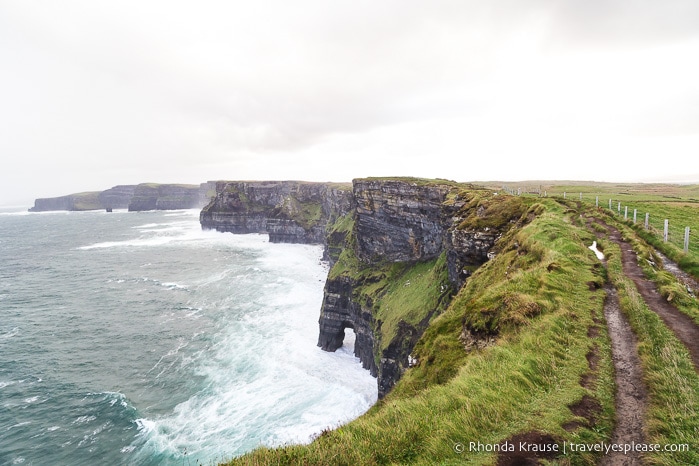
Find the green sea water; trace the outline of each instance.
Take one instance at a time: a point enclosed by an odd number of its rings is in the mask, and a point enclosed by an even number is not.
[[[270,244],[265,235],[236,235],[200,230],[197,211],[157,212],[83,212],[29,213],[0,211],[0,464],[67,465],[122,464],[126,465],[211,464],[260,446],[309,441],[315,433],[357,417],[376,401],[376,382],[353,355],[351,336],[337,353],[326,353],[316,347],[319,311],[327,268],[321,261],[321,246]]]

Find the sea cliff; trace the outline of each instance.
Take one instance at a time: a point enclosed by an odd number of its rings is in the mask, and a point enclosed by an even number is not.
[[[284,243],[307,243],[324,244],[327,226],[352,208],[351,186],[347,184],[302,182],[296,181],[218,181],[216,185],[216,194],[209,204],[204,207],[200,215],[200,222],[203,228],[235,233],[268,233],[271,242]]]
[[[131,211],[192,209],[206,205],[215,193],[213,181],[196,185],[144,183],[137,185],[118,185],[106,190],[72,194],[51,198],[40,198],[36,199],[33,207],[28,210],[32,212],[57,211],[78,211],[124,209]]]
[[[267,182],[220,181],[216,185],[216,195],[201,212],[200,221],[203,228],[236,233],[268,233],[271,242],[324,243],[326,259],[331,263],[320,313],[318,346],[327,351],[334,351],[342,346],[347,327],[356,333],[355,353],[365,367],[377,378],[379,397],[386,395],[408,367],[412,350],[433,317],[446,309],[453,295],[475,269],[492,257],[495,243],[525,211],[515,196],[498,196],[481,189],[444,180],[428,180],[404,178],[355,179],[351,185],[289,181]]]
[[[164,184],[152,184],[146,183],[135,186],[132,196],[128,205],[128,211],[167,210],[188,209],[200,207],[200,185]]]

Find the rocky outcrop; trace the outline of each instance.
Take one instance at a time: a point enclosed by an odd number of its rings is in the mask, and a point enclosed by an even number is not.
[[[200,186],[196,185],[166,184],[140,184],[135,187],[133,195],[128,205],[128,211],[169,210],[190,209],[195,208],[200,206]]]
[[[453,187],[444,183],[394,179],[359,179],[353,181],[353,195],[356,206],[351,229],[339,229],[344,236],[327,236],[330,247],[337,247],[337,241],[343,241],[345,259],[332,268],[327,281],[320,315],[318,344],[323,350],[334,351],[342,346],[346,328],[354,329],[356,335],[355,354],[377,379],[379,398],[387,394],[409,365],[408,357],[439,305],[439,299],[432,301],[430,306],[419,310],[420,316],[417,322],[410,323],[407,318],[398,320],[394,334],[384,334],[383,323],[377,311],[386,295],[382,292],[374,293],[373,288],[391,288],[390,279],[385,285],[376,282],[383,280],[383,271],[373,276],[359,272],[380,264],[402,262],[410,264],[436,259],[443,251],[446,226],[443,203]],[[427,285],[443,292],[444,284],[436,282]],[[330,234],[339,235],[334,228]],[[351,256],[356,262],[348,261]]]
[[[454,291],[461,287],[472,271],[489,259],[498,240],[522,212],[520,200],[510,204],[511,196],[496,197],[482,190],[476,195],[471,187],[447,181],[408,179],[354,179],[351,191],[347,186],[289,181],[249,182],[217,182],[215,198],[201,211],[201,227],[236,233],[269,233],[270,242],[325,243],[325,257],[331,264],[320,313],[318,346],[327,351],[334,351],[342,346],[347,328],[355,331],[355,354],[378,381],[379,396],[384,397],[409,366],[409,356],[433,316],[445,309]],[[410,286],[416,287],[421,297],[419,305],[411,302]]]
[[[342,346],[345,336],[345,329],[349,328],[353,330],[356,336],[355,340],[354,353],[360,360],[364,368],[369,370],[374,377],[378,376],[379,372],[374,353],[375,337],[373,326],[374,321],[371,307],[366,308],[352,298],[356,283],[349,277],[341,276],[326,281],[319,323],[320,328],[318,346],[327,351],[334,351]]]
[[[266,181],[256,182],[234,181],[218,181],[216,185],[216,195],[200,214],[201,228],[234,233],[268,233],[270,242],[281,243],[308,243],[325,244],[326,226],[340,215],[349,212],[352,206],[349,185],[329,183],[316,183],[292,181]]]
[[[479,267],[494,256],[493,246],[516,222],[520,221],[526,210],[524,203],[517,196],[505,196],[482,190],[469,189],[462,192],[444,205],[446,215],[449,226],[446,230],[444,238],[444,247],[446,251],[449,280],[456,291],[461,288],[468,277]]]
[[[344,249],[328,277],[320,316],[318,346],[327,351],[333,351],[342,346],[345,329],[352,328],[357,334],[355,353],[378,380],[379,397],[384,397],[409,366],[409,356],[432,317],[447,305],[452,293],[460,288],[472,271],[492,257],[496,241],[523,215],[524,207],[519,199],[509,196],[497,197],[492,193],[453,183],[436,181],[388,179],[364,179],[353,181],[353,192],[356,207],[351,228],[331,229],[327,239],[332,250],[340,240]],[[390,334],[385,333],[381,313],[390,294],[400,293],[401,287],[412,286],[409,280],[403,283],[405,274],[392,282],[383,278],[389,273],[386,263],[405,263],[407,270],[415,264],[432,261],[444,254],[444,269],[435,261],[431,271],[435,278],[434,283],[422,284],[424,292],[433,296],[414,316],[400,318]],[[373,267],[377,271],[368,273]]]

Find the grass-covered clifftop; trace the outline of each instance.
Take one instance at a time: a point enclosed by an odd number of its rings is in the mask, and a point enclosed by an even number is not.
[[[522,188],[520,197],[437,180],[395,178],[385,179],[363,179],[355,193],[357,212],[341,216],[328,228],[328,255],[333,263],[327,283],[335,283],[330,296],[340,328],[352,314],[370,315],[381,394],[381,368],[391,356],[402,377],[370,411],[349,424],[321,432],[311,444],[258,449],[226,464],[370,464],[539,464],[588,465],[630,461],[661,465],[699,464],[699,305],[696,281],[663,264],[662,251],[697,279],[697,246],[693,239],[686,254],[673,241],[663,242],[651,220],[650,228],[623,216],[623,199],[657,217],[696,228],[699,209],[691,187],[662,192],[655,186],[642,186],[638,194],[620,185],[575,186],[575,194],[566,196],[549,186],[548,196]],[[414,323],[429,324],[409,346],[408,369],[394,349],[416,334],[400,332]],[[630,433],[642,451],[629,456],[600,451],[599,446],[631,447]],[[606,257],[602,261],[588,248],[595,239]],[[435,255],[434,238],[443,239],[441,254]],[[343,293],[360,307],[342,306]],[[615,199],[610,211],[606,199],[596,191]],[[368,332],[362,326],[356,340]],[[443,222],[432,222],[437,214]]]
[[[309,445],[259,449],[227,464],[465,464],[494,464],[497,455],[491,451],[470,451],[471,442],[490,445],[522,437],[562,446],[564,441],[593,442],[610,439],[613,413],[613,387],[608,337],[602,319],[604,271],[588,247],[593,235],[577,224],[573,215],[554,201],[544,200],[528,207],[532,220],[521,228],[513,229],[499,240],[496,257],[475,271],[451,302],[435,316],[413,350],[416,365],[407,371],[392,391],[365,415],[339,429],[325,431]],[[391,264],[365,270],[349,248],[343,249],[330,276],[352,275],[364,284],[355,291],[362,297],[372,301],[378,315],[385,317],[382,331],[390,332],[393,312],[412,313],[411,308],[439,308],[445,280],[444,256],[409,267]],[[599,453],[570,453],[564,458],[575,464],[595,464]],[[350,230],[350,220],[342,219],[342,229]]]

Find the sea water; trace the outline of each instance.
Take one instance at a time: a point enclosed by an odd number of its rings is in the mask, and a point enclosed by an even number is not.
[[[323,352],[316,346],[319,312],[327,266],[321,262],[322,247],[310,245],[270,244],[266,235],[237,235],[200,230],[197,210],[169,212],[72,212],[38,213],[0,212],[0,464],[132,465],[212,464],[258,447],[307,442],[324,429],[338,425],[362,414],[376,401],[376,382],[354,357],[352,335],[336,353]]]

